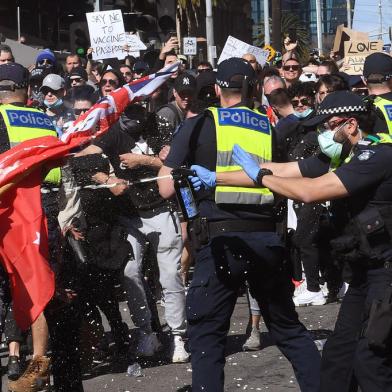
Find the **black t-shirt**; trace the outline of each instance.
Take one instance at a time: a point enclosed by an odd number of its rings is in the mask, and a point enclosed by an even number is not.
[[[217,145],[215,124],[211,113],[207,111],[197,116],[186,120],[173,136],[170,152],[165,162],[165,166],[172,168],[177,168],[183,166],[189,167],[194,164],[202,166],[212,171],[216,170]],[[197,193],[197,197],[201,216],[207,217],[210,220],[252,219],[259,219],[265,217],[269,218],[273,215],[272,206],[239,205],[225,204],[217,205],[214,200],[214,190],[203,190]]]
[[[346,205],[351,216],[355,215],[365,208],[369,202],[392,202],[392,167],[390,163],[392,158],[392,145],[385,144],[369,145],[365,141],[359,143],[354,149],[354,154],[350,161],[337,168],[334,173],[336,174],[348,191],[349,195]],[[317,177],[328,172],[331,160],[323,154],[303,160],[299,162],[300,171],[304,177]]]
[[[114,170],[116,177],[132,182],[144,178],[153,177],[157,175],[156,169],[144,166],[132,169],[121,169],[119,155],[132,152],[136,145],[136,141],[128,134],[122,130],[118,122],[117,122],[101,137],[93,143],[103,150],[104,154],[108,156]],[[137,209],[148,210],[164,204],[165,202],[160,196],[156,181],[147,183],[135,184],[129,187],[125,195],[119,199],[125,205],[131,203]]]

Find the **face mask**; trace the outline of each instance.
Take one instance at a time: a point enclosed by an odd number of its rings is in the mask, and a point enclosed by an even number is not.
[[[50,109],[57,108],[63,105],[63,101],[61,98],[57,100],[53,103],[50,103],[46,100],[44,100],[44,102],[45,106],[49,108]]]
[[[341,157],[343,145],[339,143],[334,140],[334,136],[335,132],[330,130],[328,130],[323,132],[318,135],[318,141],[320,148],[322,152],[333,160],[338,159]]]
[[[311,108],[306,109],[305,111],[301,112],[294,111],[294,113],[296,117],[301,119],[305,118],[312,113],[313,109]]]
[[[31,92],[31,96],[32,100],[39,102],[41,105],[43,102],[43,94],[41,92],[32,90]]]

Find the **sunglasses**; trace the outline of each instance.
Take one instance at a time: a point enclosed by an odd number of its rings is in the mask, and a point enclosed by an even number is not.
[[[212,69],[208,68],[204,68],[200,69],[197,69],[197,72],[200,73],[210,71],[212,71]]]
[[[46,95],[50,93],[53,95],[58,95],[61,89],[56,91],[57,90],[53,90],[49,88],[42,88],[41,91],[44,95]]]
[[[51,60],[47,59],[44,59],[42,60],[37,64],[42,65],[46,64],[53,65],[53,62]]]
[[[83,113],[88,111],[91,108],[83,108],[79,109],[75,109],[73,110],[75,115],[79,115]]]
[[[83,79],[81,78],[72,78],[71,80],[71,84],[72,82],[81,83]]]
[[[129,72],[125,72],[124,71],[123,76],[132,76],[132,72],[128,71]]]
[[[300,65],[284,65],[283,68],[284,71],[296,71],[300,70]]]
[[[109,85],[114,87],[118,85],[118,81],[113,79],[101,79],[100,81],[100,85],[103,86],[107,84],[109,84]]]
[[[296,99],[292,100],[291,102],[293,106],[294,107],[298,107],[300,103],[302,103],[300,104],[304,106],[308,106],[312,103],[311,102],[310,100],[306,98],[303,98],[298,100]]]

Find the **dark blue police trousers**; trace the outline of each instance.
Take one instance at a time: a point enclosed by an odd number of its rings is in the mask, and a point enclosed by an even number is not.
[[[192,391],[219,392],[224,390],[225,345],[230,323],[230,318],[233,312],[239,287],[247,280],[252,294],[259,304],[263,318],[271,336],[278,347],[291,363],[302,392],[319,392],[320,356],[307,330],[299,321],[292,299],[293,286],[284,267],[284,249],[280,240],[276,233],[259,232],[257,233],[230,233],[212,239],[209,244],[198,251],[193,279],[188,293],[186,306],[191,353],[192,369]],[[260,363],[260,372],[262,372],[263,363]]]
[[[324,347],[321,368],[321,392],[336,391],[340,392],[357,391],[359,385],[362,392],[392,392],[392,347],[384,352],[376,352],[369,348],[368,341],[364,334],[368,324],[371,305],[373,301],[381,301],[384,297],[386,288],[392,284],[392,269],[378,268],[354,273],[355,278],[344,297],[338,316],[333,334],[328,339]]]

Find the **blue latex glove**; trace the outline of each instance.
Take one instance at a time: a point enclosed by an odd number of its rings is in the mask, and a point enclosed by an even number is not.
[[[234,162],[243,168],[243,169],[252,180],[255,181],[260,170],[259,163],[248,153],[244,150],[236,143],[233,148],[233,153],[232,158]]]
[[[206,189],[210,188],[214,188],[216,185],[216,173],[209,170],[201,166],[197,165],[192,165],[190,169],[195,171],[197,175],[196,177],[192,177],[192,176],[189,178],[193,187],[196,191],[199,191],[203,185]]]

